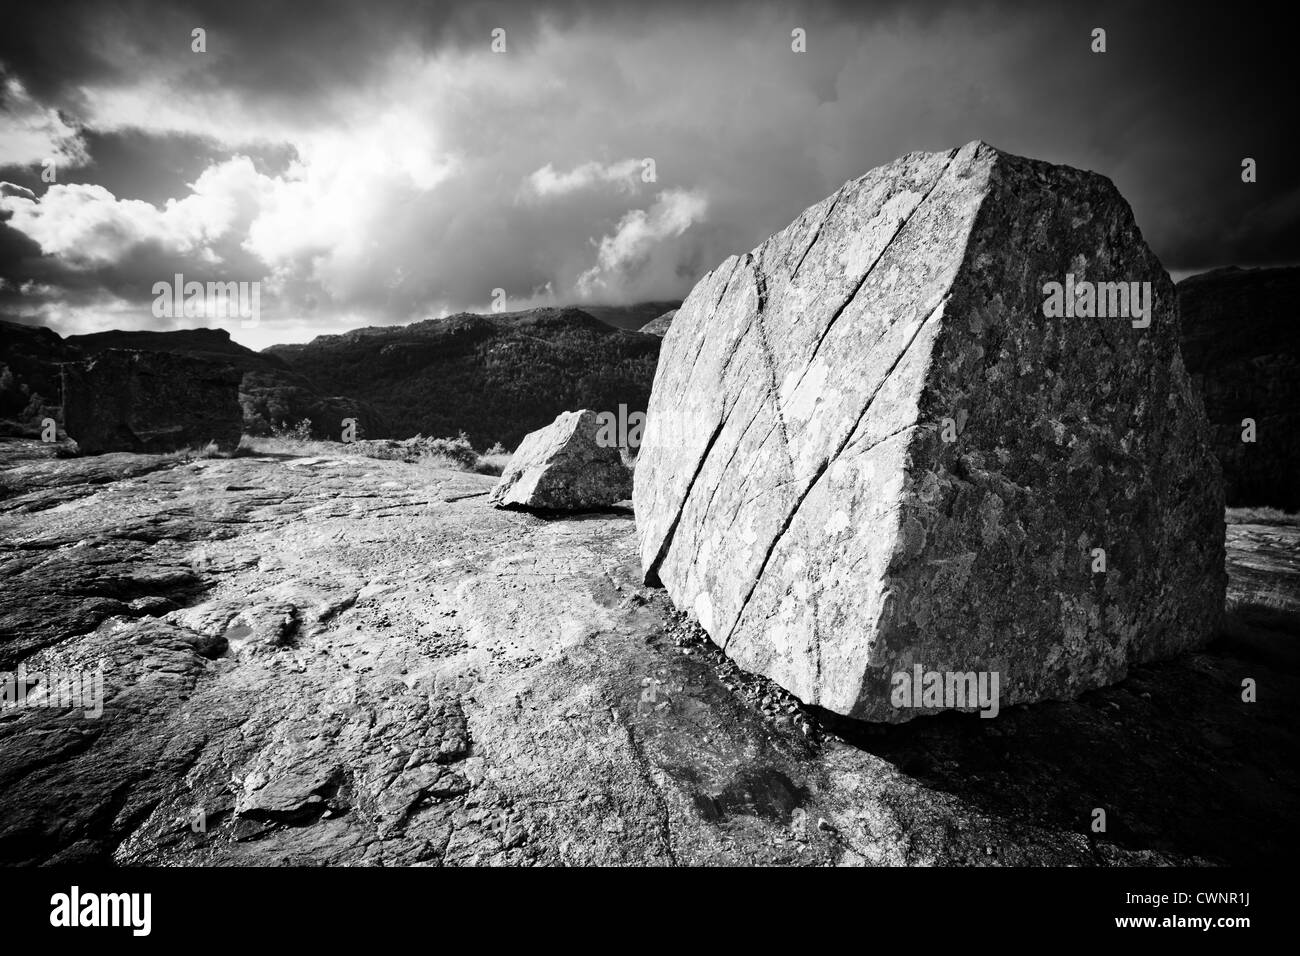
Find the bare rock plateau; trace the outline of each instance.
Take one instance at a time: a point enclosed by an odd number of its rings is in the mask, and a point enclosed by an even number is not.
[[[37,695],[43,674],[102,669],[103,713],[62,706],[0,706],[0,863],[427,865],[696,864],[746,865],[1287,863],[1295,841],[1297,793],[1296,616],[1300,609],[1300,527],[1244,518],[1228,525],[1229,625],[1209,647],[1167,662],[1134,665],[1127,680],[1068,701],[1005,706],[995,721],[954,713],[892,726],[845,723],[739,668],[643,580],[632,516],[615,510],[554,519],[488,506],[493,477],[352,455],[193,460],[126,454],[60,460],[38,441],[0,444],[0,681],[21,669]],[[1107,833],[1090,831],[1095,807],[1108,810]],[[1258,702],[1242,702],[1242,679],[1258,682]]]

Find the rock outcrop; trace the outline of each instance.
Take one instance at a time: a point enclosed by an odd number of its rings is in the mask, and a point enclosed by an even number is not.
[[[593,410],[560,413],[552,424],[528,434],[515,452],[491,495],[491,502],[498,507],[519,507],[543,510],[575,510],[604,507],[629,498],[631,491],[631,476],[615,443],[601,441],[598,417]]]
[[[1177,287],[1182,325],[1184,358],[1195,387],[1203,398],[1215,449],[1222,465],[1228,506],[1270,505],[1292,511],[1300,509],[1300,323],[1296,322],[1300,288],[1300,267],[1265,269],[1221,269],[1184,279]],[[1252,435],[1247,419],[1255,424]]]
[[[663,337],[671,326],[673,319],[677,313],[677,308],[666,312],[647,323],[639,329],[640,332]]]
[[[118,451],[157,453],[215,443],[223,450],[234,450],[242,434],[242,415],[239,403],[240,372],[232,367],[171,353],[122,350],[108,350],[82,363],[69,363],[63,367],[62,385],[66,431],[83,453],[94,454]]]
[[[749,254],[730,258],[696,285],[676,316],[657,371],[635,475],[634,501],[643,569],[744,668],[768,676],[805,701],[851,717],[896,722],[944,706],[961,707],[967,679],[996,677],[1000,704],[1073,696],[1124,677],[1129,666],[1206,643],[1222,613],[1225,586],[1223,492],[1204,417],[1182,363],[1174,286],[1136,227],[1129,206],[1104,176],[1008,155],[979,142],[943,153],[913,153],[852,181]],[[945,681],[946,696],[911,696],[917,670]],[[1089,283],[1139,283],[1121,304],[1118,287]],[[1058,309],[1064,288],[1074,298],[1078,309]]]
[[[46,417],[61,418],[60,363],[77,359],[81,356],[55,332],[47,328],[0,321],[0,435],[26,435],[37,438],[41,433],[41,423]]]

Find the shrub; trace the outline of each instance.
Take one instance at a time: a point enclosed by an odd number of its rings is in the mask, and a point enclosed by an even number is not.
[[[466,470],[472,470],[477,466],[479,457],[465,432],[461,431],[456,438],[425,439],[418,443],[420,457],[438,457],[443,458]]]
[[[287,439],[302,442],[309,441],[312,437],[311,427],[313,422],[308,418],[304,418],[293,426],[289,426],[286,422],[272,423],[271,428],[272,435],[277,438]]]

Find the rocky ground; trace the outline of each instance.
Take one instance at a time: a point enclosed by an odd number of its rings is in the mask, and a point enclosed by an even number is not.
[[[0,671],[104,667],[104,714],[30,707],[0,712],[0,863],[92,861],[126,864],[1100,864],[1289,861],[1298,826],[1296,623],[1300,618],[1300,526],[1263,518],[1228,525],[1231,618],[1209,650],[1134,670],[1123,683],[1067,702],[1006,707],[995,720],[955,714],[894,727],[849,724],[803,708],[770,683],[740,673],[671,609],[662,592],[642,585],[629,509],[551,519],[488,507],[493,477],[357,457],[193,459],[121,455],[59,460],[37,444],[7,443],[0,479]],[[1258,703],[1241,702],[1241,681],[1257,681]],[[1106,809],[1107,832],[1091,832],[1094,808]]]

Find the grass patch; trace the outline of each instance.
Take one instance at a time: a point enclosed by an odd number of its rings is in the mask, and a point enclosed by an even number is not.
[[[360,440],[346,443],[305,437],[301,432],[283,431],[273,436],[243,436],[239,447],[242,454],[264,454],[300,457],[327,457],[354,456],[399,461],[418,466],[458,470],[488,475],[500,475],[510,456],[497,445],[482,455],[474,449],[463,432],[455,438],[428,438],[420,435],[404,440]]]
[[[509,452],[496,454],[486,453],[480,457],[478,464],[475,469],[478,473],[496,476],[500,476],[504,471],[512,456]]]
[[[166,453],[162,457],[182,462],[187,461],[213,459],[227,459],[247,457],[252,453],[245,446],[243,437],[240,442],[233,450],[223,450],[214,440],[202,446],[192,446]]]
[[[348,453],[344,451],[348,446],[342,443],[309,439],[299,439],[275,436],[254,436],[245,434],[241,439],[239,449],[246,454],[255,455],[285,455],[297,457],[318,457],[335,456]]]

